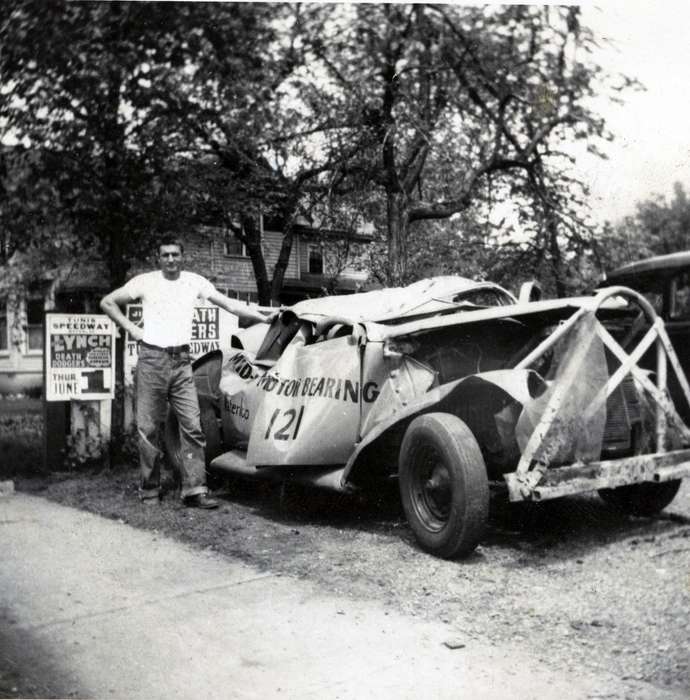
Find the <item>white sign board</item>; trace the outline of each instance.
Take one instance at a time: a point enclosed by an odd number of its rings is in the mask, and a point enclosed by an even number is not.
[[[114,398],[115,374],[115,325],[107,316],[99,314],[73,314],[47,313],[46,318],[45,387],[46,401],[103,400]]]

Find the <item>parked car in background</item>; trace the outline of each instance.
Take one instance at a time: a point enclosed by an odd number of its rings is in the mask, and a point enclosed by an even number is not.
[[[408,287],[303,301],[285,310],[271,322],[235,332],[222,349],[198,359],[194,366],[209,468],[259,478],[302,482],[339,491],[375,491],[384,482],[397,477],[404,512],[421,547],[443,558],[470,553],[482,539],[488,516],[490,487],[504,492],[511,501],[537,501],[597,489],[605,500],[636,515],[651,515],[669,505],[690,467],[690,432],[666,394],[667,376],[681,370],[661,320],[643,295],[624,287],[605,288],[593,296],[540,301],[519,301],[498,285],[455,277],[426,279]],[[179,436],[171,413],[166,428],[166,448],[172,464],[179,462]],[[654,375],[637,365],[650,348],[656,348]],[[683,401],[690,406],[690,389],[685,381]]]

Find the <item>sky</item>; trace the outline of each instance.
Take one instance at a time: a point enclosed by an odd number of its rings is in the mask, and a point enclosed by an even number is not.
[[[646,199],[656,193],[671,197],[674,182],[679,181],[690,190],[690,8],[690,4],[671,0],[654,3],[640,0],[610,1],[582,5],[581,22],[612,42],[614,47],[602,48],[598,59],[608,70],[620,72],[636,78],[644,84],[646,91],[628,95],[623,106],[607,105],[602,113],[616,138],[606,149],[609,159],[605,161],[593,159],[579,163],[580,170],[592,191],[592,212],[595,219],[615,221],[634,211],[636,202]]]

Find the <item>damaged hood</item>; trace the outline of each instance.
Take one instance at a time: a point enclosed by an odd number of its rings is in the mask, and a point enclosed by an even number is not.
[[[357,322],[375,321],[380,322],[401,318],[448,310],[463,303],[461,299],[455,299],[474,290],[494,290],[507,303],[516,300],[507,290],[491,282],[479,282],[457,276],[439,276],[422,280],[405,287],[388,288],[349,295],[331,296],[308,300],[295,304],[290,308],[298,317],[313,320],[329,316],[341,316]]]

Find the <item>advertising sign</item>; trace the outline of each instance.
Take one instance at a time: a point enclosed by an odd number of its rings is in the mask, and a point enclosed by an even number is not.
[[[114,398],[115,374],[115,326],[107,316],[99,314],[73,314],[47,313],[46,317],[45,388],[47,401],[102,400]]]
[[[237,317],[214,305],[196,306],[194,313],[191,338],[189,340],[191,357],[194,359],[220,347],[221,340],[228,340],[230,335],[238,326]],[[125,352],[125,383],[131,385],[133,381],[133,372],[138,359],[138,349],[137,342],[127,334]],[[142,306],[138,304],[129,304],[126,308],[127,317],[139,327],[143,327]]]

